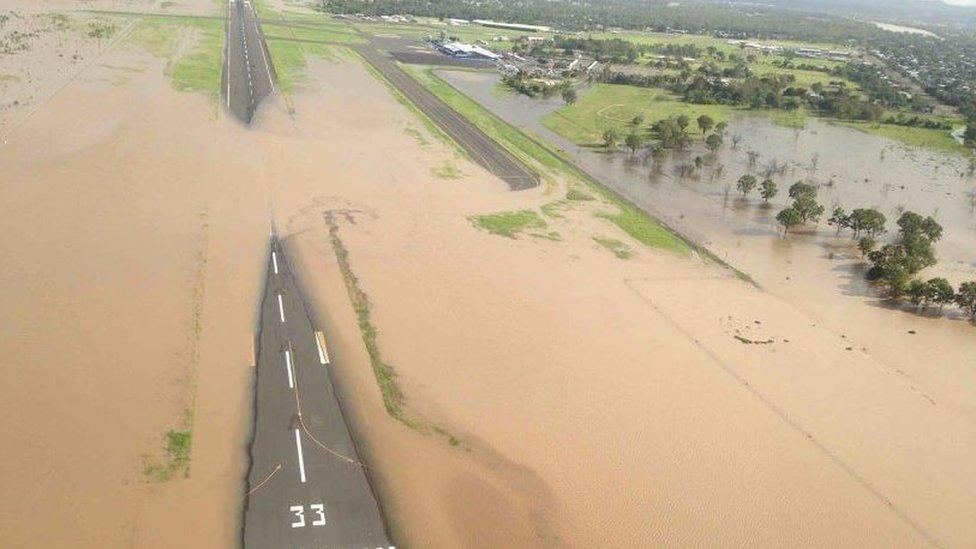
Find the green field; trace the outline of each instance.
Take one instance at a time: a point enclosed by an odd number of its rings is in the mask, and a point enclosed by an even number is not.
[[[222,20],[214,18],[174,17],[148,17],[140,20],[127,38],[128,42],[140,46],[154,55],[167,60],[164,72],[169,77],[175,88],[186,91],[196,91],[208,93],[216,100],[219,95],[224,29]],[[186,51],[179,47],[179,41],[184,39],[190,40],[191,47]],[[192,33],[188,37],[182,33],[188,32]]]
[[[590,86],[581,93],[576,103],[564,106],[545,116],[542,121],[546,127],[578,144],[589,145],[601,143],[604,130],[614,126],[624,134],[633,127],[631,122],[637,114],[644,117],[643,128],[658,120],[683,114],[688,116],[693,120],[705,113],[717,122],[728,121],[743,114],[746,110],[723,105],[700,105],[685,103],[675,96],[663,89],[599,83]],[[688,129],[688,133],[701,137],[693,121]]]
[[[726,39],[706,35],[692,34],[671,34],[634,31],[622,31],[620,32],[608,32],[590,33],[589,37],[599,39],[608,39],[619,38],[637,44],[650,45],[671,43],[681,45],[690,44],[704,49],[713,46],[718,50],[727,53],[735,53],[740,51],[740,47],[728,43]],[[789,40],[758,40],[763,44],[779,45],[785,48],[797,48],[842,49],[848,49],[841,45],[828,43],[801,42]]]
[[[347,26],[341,25],[327,25],[313,28],[305,27],[292,27],[270,23],[263,23],[263,28],[270,56],[277,75],[279,88],[285,92],[292,92],[305,81],[308,57],[316,57],[331,60],[350,55],[343,45],[361,43],[365,41]]]

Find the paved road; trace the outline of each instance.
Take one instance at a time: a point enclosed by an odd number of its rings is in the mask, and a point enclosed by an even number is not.
[[[512,190],[523,190],[539,185],[539,176],[467,119],[447,105],[432,93],[402,70],[387,53],[379,51],[376,43],[355,46],[356,51],[398,89],[403,95],[423,112],[468,153],[473,160],[506,182]]]
[[[237,119],[249,124],[260,101],[275,91],[274,80],[274,71],[259,23],[250,0],[228,0],[226,23],[226,38],[221,85],[221,98],[225,106]]]
[[[277,239],[272,237],[272,253],[269,259],[266,286],[262,304],[256,387],[256,404],[254,434],[250,449],[251,463],[244,520],[243,543],[247,549],[311,548],[391,548],[382,516],[345,422],[330,377],[331,360],[325,335],[315,331]]]

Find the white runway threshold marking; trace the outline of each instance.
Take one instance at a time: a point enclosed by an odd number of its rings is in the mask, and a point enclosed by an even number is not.
[[[300,430],[297,428],[293,431],[295,432],[296,450],[297,448],[298,460],[299,465],[300,479],[301,483],[305,483],[306,479],[302,449],[300,434]]]
[[[283,308],[282,295],[279,293],[277,296],[279,311],[280,320],[283,324],[285,322],[285,318]]]
[[[286,367],[288,376],[289,388],[294,388],[294,376],[293,372],[291,359],[291,355],[289,350],[285,350]]]
[[[315,337],[319,356],[321,364],[326,365],[330,363],[330,359],[328,354],[327,347],[324,336],[323,332],[319,331],[315,331]]]
[[[274,273],[278,275],[278,265],[276,255],[276,254],[273,250],[272,255]]]

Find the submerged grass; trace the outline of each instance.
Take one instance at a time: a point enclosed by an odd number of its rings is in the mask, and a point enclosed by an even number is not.
[[[621,241],[613,238],[595,235],[591,238],[599,244],[612,252],[617,257],[621,259],[629,259],[633,254],[631,248]]]
[[[430,170],[430,174],[434,177],[441,179],[450,180],[460,179],[463,175],[460,169],[449,160],[445,160],[442,164],[436,167],[432,167]]]
[[[490,233],[511,238],[515,238],[524,231],[532,229],[546,229],[547,223],[533,210],[521,210],[478,215],[468,217],[473,225]]]
[[[187,429],[169,430],[165,435],[165,451],[166,455],[164,461],[148,461],[144,464],[143,473],[148,479],[154,482],[165,482],[175,477],[188,477],[192,444],[192,430]]]
[[[164,72],[177,90],[208,93],[215,101],[219,96],[222,53],[224,36],[222,20],[210,18],[174,17],[144,17],[134,27],[127,40],[143,48],[150,53],[167,61]],[[181,34],[192,31],[194,40],[189,49],[183,52],[180,46]]]

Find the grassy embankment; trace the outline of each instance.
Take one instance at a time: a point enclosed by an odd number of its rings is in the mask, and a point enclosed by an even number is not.
[[[531,137],[500,119],[479,104],[437,77],[429,67],[405,66],[406,70],[441,99],[484,131],[522,161],[537,168],[547,180],[552,181],[554,177],[564,177],[569,183],[571,192],[578,196],[586,193],[579,187],[585,187],[612,209],[601,211],[598,215],[615,224],[631,237],[647,246],[687,254],[692,251],[693,246],[661,223],[580,170],[572,163],[535,138]]]

